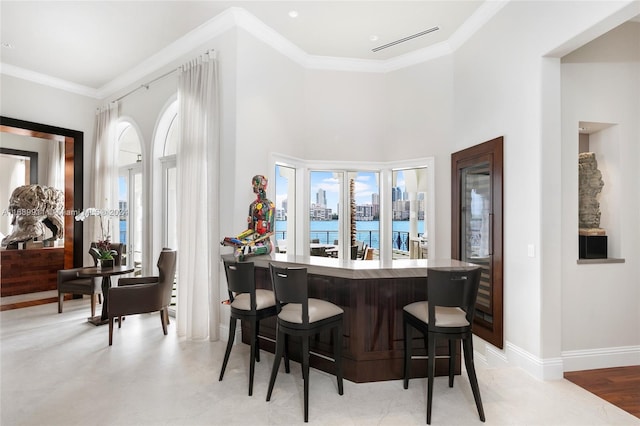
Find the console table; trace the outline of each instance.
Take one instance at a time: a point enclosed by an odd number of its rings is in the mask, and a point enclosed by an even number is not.
[[[57,289],[57,271],[64,268],[64,247],[47,247],[45,248],[16,250],[12,249],[0,249],[1,287],[1,297],[52,290]]]

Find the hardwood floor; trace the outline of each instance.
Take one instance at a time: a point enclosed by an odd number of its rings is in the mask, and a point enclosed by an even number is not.
[[[18,302],[2,304],[0,306],[0,311],[23,308],[28,307],[51,303],[57,303],[57,297],[49,297],[51,298],[42,299],[30,300]]]
[[[635,366],[611,368],[570,372],[565,372],[564,377],[568,380],[637,417],[640,418],[640,366]]]
[[[45,292],[28,293],[20,295],[10,296],[5,296],[0,298],[0,311],[3,311],[28,307],[52,303],[57,303],[58,298],[57,295],[57,290],[43,291]],[[69,294],[65,295],[65,300],[70,300],[73,296]]]

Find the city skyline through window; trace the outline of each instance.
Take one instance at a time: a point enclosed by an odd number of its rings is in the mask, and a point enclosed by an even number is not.
[[[340,183],[338,178],[334,176],[334,172],[328,171],[314,171],[310,173],[310,198],[309,208],[313,204],[321,205],[328,209],[331,209],[332,214],[339,214],[340,187]],[[377,172],[368,172],[358,171],[355,181],[355,193],[356,205],[368,205],[379,204],[379,193],[377,179]],[[286,179],[276,172],[276,182],[275,186],[276,192],[275,198],[276,208],[286,211],[288,206],[286,189],[287,185]]]

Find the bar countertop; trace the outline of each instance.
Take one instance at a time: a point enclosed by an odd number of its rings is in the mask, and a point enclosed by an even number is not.
[[[376,279],[399,278],[412,278],[425,277],[429,267],[472,267],[477,265],[452,259],[399,259],[383,263],[379,260],[346,260],[314,256],[301,256],[271,253],[273,254],[250,257],[246,259],[259,267],[268,268],[270,263],[288,267],[306,267],[309,274],[321,275],[351,279]],[[233,259],[233,255],[222,255],[223,260]]]

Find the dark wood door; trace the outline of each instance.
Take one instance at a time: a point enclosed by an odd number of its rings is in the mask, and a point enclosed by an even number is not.
[[[452,258],[477,264],[482,267],[481,283],[476,306],[474,333],[496,346],[503,348],[503,182],[503,138],[500,137],[452,154]]]

